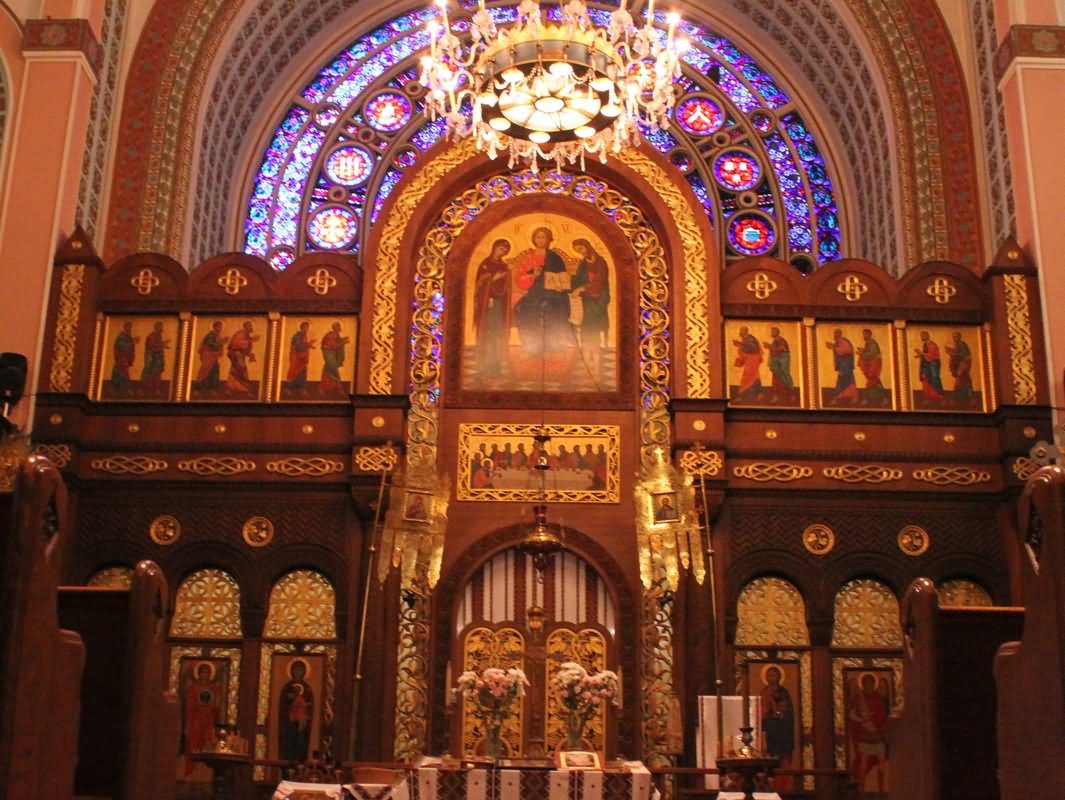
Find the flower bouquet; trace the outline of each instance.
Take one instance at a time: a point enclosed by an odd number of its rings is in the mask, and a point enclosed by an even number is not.
[[[561,665],[551,680],[563,706],[568,712],[566,750],[583,750],[584,726],[604,706],[611,703],[617,705],[620,686],[618,675],[611,671],[602,671],[592,675],[579,664],[572,662],[566,662]]]
[[[465,671],[457,680],[456,692],[461,693],[466,700],[476,703],[474,714],[483,724],[486,732],[485,745],[485,754],[493,759],[503,755],[503,746],[500,736],[502,724],[510,715],[512,706],[515,700],[524,696],[526,687],[529,683],[523,671],[516,668],[505,670],[497,668],[487,668],[479,675],[474,671]]]

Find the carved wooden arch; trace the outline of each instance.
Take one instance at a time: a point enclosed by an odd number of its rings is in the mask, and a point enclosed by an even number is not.
[[[253,607],[250,601],[258,588],[258,581],[253,561],[244,550],[222,540],[191,544],[183,547],[179,544],[172,553],[167,553],[155,559],[169,578],[171,610],[175,607],[177,590],[187,577],[201,569],[218,569],[232,576],[240,588],[240,603],[241,613]]]
[[[478,569],[500,552],[516,547],[527,533],[527,525],[520,523],[501,528],[477,540],[451,563],[436,588],[433,598],[433,618],[429,708],[444,708],[446,672],[458,594]],[[620,566],[606,548],[591,537],[576,529],[566,528],[566,547],[593,567],[600,574],[606,589],[613,597],[617,614],[615,645],[623,671],[623,692],[626,697],[638,697],[638,644],[636,595]],[[637,752],[634,732],[638,730],[636,715],[637,703],[626,703],[619,724],[618,746],[621,752]],[[430,752],[443,752],[447,722],[443,714],[432,714],[429,735]]]

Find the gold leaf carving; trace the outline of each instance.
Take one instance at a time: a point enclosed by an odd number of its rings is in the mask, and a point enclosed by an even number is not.
[[[837,286],[837,292],[843,295],[848,302],[857,302],[869,291],[869,287],[856,274],[848,274]]]
[[[424,753],[428,743],[427,719],[429,707],[428,696],[428,644],[430,637],[430,602],[428,597],[405,586],[405,602],[400,603],[396,675],[394,757],[399,760],[412,761]]]
[[[94,459],[90,465],[93,470],[119,475],[142,475],[165,471],[169,467],[168,463],[164,460],[143,456],[116,455],[105,458]]]
[[[547,752],[552,753],[565,746],[567,737],[568,711],[562,704],[558,692],[552,684],[553,677],[563,663],[570,662],[577,663],[593,674],[607,669],[607,645],[603,634],[594,629],[572,630],[560,627],[549,635],[546,644],[545,699]],[[600,706],[597,712],[588,721],[584,730],[584,744],[591,750],[603,750],[606,745],[605,736],[606,706]]]
[[[861,578],[849,582],[840,589],[835,598],[834,622],[832,644],[836,647],[871,648],[899,648],[903,645],[897,598],[886,585],[873,579]]]
[[[957,293],[957,289],[946,277],[936,277],[926,289],[926,294],[934,299],[936,303],[942,305],[949,304],[951,300]]]
[[[735,637],[735,645],[809,645],[809,636],[806,624],[804,599],[796,587],[784,579],[773,577],[756,578],[744,586],[737,601],[737,627]]]
[[[72,457],[72,449],[70,445],[64,444],[36,444],[32,451],[34,455],[39,455],[47,458],[59,469],[64,469],[71,463]]]
[[[1021,456],[1016,459],[1011,466],[1011,470],[1019,480],[1025,481],[1039,468],[1039,464],[1029,457]]]
[[[734,477],[760,482],[789,482],[812,477],[813,471],[811,467],[787,463],[776,463],[756,462],[750,464],[734,467],[733,472]]]
[[[365,472],[376,472],[391,471],[395,469],[399,461],[399,451],[390,445],[381,446],[364,446],[357,449],[355,456],[355,463],[358,470]]]
[[[1005,302],[1010,350],[1012,382],[1014,401],[1018,405],[1034,404],[1037,399],[1037,387],[1033,349],[1030,311],[1026,279],[1023,275],[1006,275],[1004,279]]]
[[[222,288],[227,295],[235,296],[248,284],[248,280],[237,267],[229,267],[224,274],[217,279],[218,286]]]
[[[870,464],[845,464],[837,466],[824,468],[821,472],[825,477],[847,483],[861,483],[878,484],[900,480],[903,476],[903,471],[896,468]]]
[[[170,632],[171,637],[180,637],[206,639],[238,639],[242,637],[240,614],[240,589],[235,579],[226,571],[210,568],[194,572],[183,580],[177,590],[174,615]]]
[[[926,530],[919,526],[913,525],[908,525],[901,529],[897,537],[897,543],[899,548],[904,554],[916,557],[924,554],[929,549],[930,543],[930,537]]]
[[[263,633],[264,637],[274,639],[329,640],[337,638],[335,619],[336,596],[334,588],[327,578],[320,573],[310,570],[296,570],[285,575],[275,583],[270,593],[267,618]]]
[[[946,486],[950,485],[965,486],[991,482],[992,476],[989,471],[957,466],[936,466],[913,471],[913,477],[917,480],[939,486]]]
[[[130,279],[130,285],[137,290],[138,294],[145,296],[150,295],[153,289],[160,284],[160,280],[150,268],[145,267]]]
[[[820,523],[816,523],[808,526],[802,533],[802,541],[806,550],[814,555],[823,556],[834,550],[836,539],[834,531],[827,525]]]
[[[149,527],[149,536],[151,540],[157,544],[165,546],[173,544],[180,538],[181,532],[181,527],[180,523],[174,516],[168,515],[160,515],[153,520]]]
[[[73,264],[64,266],[60,284],[60,293],[53,342],[53,352],[50,373],[50,390],[54,392],[70,392],[77,342],[77,334],[86,265]]]
[[[282,475],[286,477],[320,477],[343,472],[345,466],[343,461],[318,457],[307,458],[293,457],[269,462],[265,465],[268,472]]]
[[[314,290],[317,295],[324,296],[337,284],[337,280],[328,269],[321,267],[314,274],[307,279],[307,285]]]
[[[178,462],[177,466],[178,470],[195,474],[204,477],[226,477],[254,471],[256,467],[256,462],[231,456],[218,457],[210,456],[203,456]]]
[[[265,547],[274,539],[275,526],[269,518],[262,516],[253,516],[246,521],[242,528],[242,537],[247,544],[252,547]]]
[[[479,626],[469,631],[464,638],[464,670],[480,672],[488,668],[510,669],[515,668],[524,670],[524,640],[520,632],[513,628],[502,628],[495,630]],[[476,702],[462,698],[462,745],[464,754],[477,754],[479,745],[486,736],[482,723],[476,716]],[[501,738],[509,755],[520,756],[524,751],[523,727],[522,722],[525,702],[523,698],[512,706],[513,712],[504,722],[501,731]]]
[[[757,300],[765,300],[770,296],[779,288],[778,284],[774,281],[764,272],[760,272],[755,275],[753,279],[747,282],[745,287]]]
[[[679,454],[678,465],[680,469],[692,475],[703,475],[707,477],[714,477],[720,474],[724,466],[724,460],[721,452],[709,450],[684,450]]]

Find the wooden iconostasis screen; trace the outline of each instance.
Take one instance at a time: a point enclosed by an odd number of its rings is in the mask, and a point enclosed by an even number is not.
[[[523,669],[531,682],[524,699],[504,726],[500,737],[510,757],[550,755],[566,740],[567,714],[552,685],[552,678],[561,664],[572,660],[591,672],[617,668],[615,643],[616,605],[596,569],[569,551],[552,557],[543,573],[537,573],[530,558],[516,550],[506,550],[487,561],[473,575],[459,596],[455,632],[461,670],[482,671],[488,667]],[[472,703],[459,700],[461,753],[481,753],[485,734]],[[586,746],[598,750],[607,750],[607,717],[611,712],[605,708],[588,722],[584,730]],[[538,631],[528,624],[528,609],[543,609],[543,623]]]

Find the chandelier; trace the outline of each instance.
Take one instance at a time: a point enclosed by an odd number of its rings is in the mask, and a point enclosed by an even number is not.
[[[595,25],[583,0],[561,2],[557,22],[549,20],[536,0],[521,0],[515,22],[499,28],[482,0],[470,19],[451,24],[445,0],[438,0],[442,19],[428,22],[430,52],[421,60],[420,81],[427,89],[426,112],[431,119],[443,118],[452,141],[473,135],[478,148],[494,158],[502,151],[509,152],[511,168],[524,163],[536,172],[538,159],[554,160],[559,169],[591,153],[605,163],[609,153],[640,142],[640,125],[666,130],[675,100],[674,81],[680,74],[680,58],[689,44],[674,33],[681,19],[675,13],[667,16],[668,30],[664,34],[654,27],[654,0],[648,2],[645,22],[640,28],[624,5],[610,13],[606,27]]]

